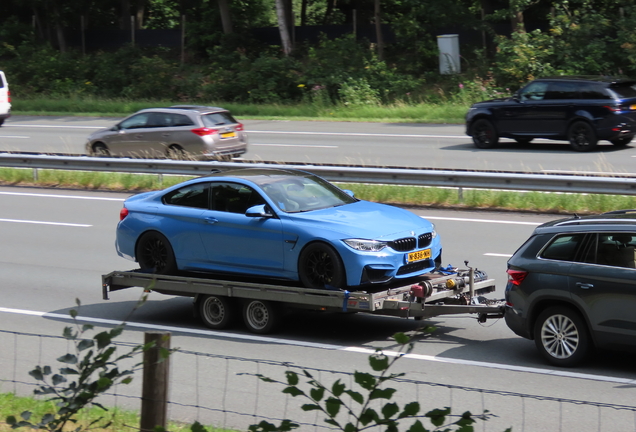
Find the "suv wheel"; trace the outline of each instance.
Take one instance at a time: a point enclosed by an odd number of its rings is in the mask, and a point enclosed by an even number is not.
[[[590,340],[585,322],[578,313],[569,308],[560,306],[546,308],[539,316],[535,324],[534,333],[535,344],[540,352],[553,365],[565,367],[571,367],[581,362],[588,354],[590,347]]]
[[[593,150],[596,148],[598,140],[594,131],[588,123],[584,121],[575,121],[570,127],[568,133],[568,138],[571,146],[574,150],[583,152]]]
[[[472,138],[475,146],[481,149],[495,148],[499,140],[498,134],[495,127],[489,120],[483,119],[479,119],[472,125]]]

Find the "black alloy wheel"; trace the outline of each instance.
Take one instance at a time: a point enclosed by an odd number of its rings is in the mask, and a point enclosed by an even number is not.
[[[475,146],[481,149],[489,149],[497,146],[499,138],[496,128],[489,120],[483,119],[479,119],[472,125],[472,138]]]
[[[307,246],[300,255],[298,269],[300,279],[304,286],[308,288],[313,288],[322,289],[326,287],[343,288],[346,284],[345,270],[341,259],[334,248],[324,243],[314,243]]]
[[[568,138],[571,146],[575,151],[585,152],[594,150],[597,146],[598,140],[595,133],[590,124],[584,121],[575,121],[570,127],[568,133]]]
[[[151,231],[142,235],[138,242],[136,249],[136,257],[142,271],[165,275],[174,274],[177,268],[173,250],[167,238],[161,234],[155,231]]]
[[[534,333],[535,344],[542,355],[553,365],[564,367],[575,366],[585,359],[590,350],[590,339],[586,325],[579,313],[567,307],[559,306],[553,306],[543,311],[539,316],[535,324]]]

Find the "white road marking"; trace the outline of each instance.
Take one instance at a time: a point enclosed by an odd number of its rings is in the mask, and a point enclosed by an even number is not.
[[[22,139],[28,139],[31,137],[27,136],[18,136],[4,135],[0,135],[0,138],[5,138]]]
[[[421,138],[443,138],[464,139],[468,139],[467,135],[454,136],[452,135],[440,135],[418,134],[396,134],[374,133],[364,133],[332,132],[310,132],[288,131],[268,131],[248,130],[248,134],[280,134],[303,135],[312,135],[335,136],[369,136],[388,137]]]
[[[485,253],[482,255],[486,256],[501,257],[505,257],[507,258],[512,257],[512,254],[508,254],[494,253]]]
[[[17,223],[35,224],[46,225],[62,226],[77,227],[92,227],[92,225],[85,224],[81,224],[65,223],[59,222],[37,221],[24,220],[6,219],[0,219],[0,222]]]
[[[73,129],[104,129],[108,126],[91,126],[69,125],[42,125],[20,124],[6,124],[2,127],[17,127],[40,128],[60,128],[64,129],[68,128]]]
[[[483,219],[461,218],[444,217],[426,216],[420,216],[426,219],[433,220],[442,220],[451,221],[470,222],[491,223],[512,224],[536,226],[543,224],[540,222],[535,222],[513,221],[497,220]]]
[[[284,339],[264,336],[236,334],[225,332],[170,326],[128,322],[127,327],[165,331],[186,334],[208,336],[219,338],[235,340],[244,340],[261,343],[271,343],[329,350],[334,350],[357,353],[368,355],[375,353],[375,349],[361,347],[347,346]],[[404,355],[405,358],[418,361],[434,362],[466,366],[479,367],[525,373],[529,373],[562,377],[607,382],[630,385],[636,385],[636,380],[632,379],[548,369],[519,366],[495,363],[459,359],[412,353]],[[70,315],[0,307],[0,313],[8,313],[39,317],[51,319],[72,320]],[[110,325],[119,325],[122,321],[78,316],[78,321]],[[397,356],[402,354],[395,351],[382,351],[389,356]]]
[[[0,192],[0,195],[24,196],[35,197],[60,198],[91,200],[114,201],[122,202],[125,201],[125,198],[118,198],[96,197],[82,196],[64,195],[46,194],[28,193],[6,192]]]
[[[297,144],[299,145],[293,144],[258,144],[250,143],[250,146],[255,146],[276,147],[293,147],[314,148],[338,148],[338,146],[326,145],[303,145]]]

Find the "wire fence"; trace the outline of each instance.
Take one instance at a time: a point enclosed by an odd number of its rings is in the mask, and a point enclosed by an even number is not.
[[[169,419],[189,424],[198,421],[203,424],[226,429],[245,430],[252,424],[265,420],[278,424],[283,418],[299,422],[301,431],[334,430],[323,421],[324,416],[317,411],[304,412],[300,407],[305,401],[282,393],[283,387],[277,384],[262,382],[256,375],[261,375],[285,382],[285,372],[291,370],[304,377],[304,370],[329,387],[338,379],[349,388],[356,388],[353,373],[295,365],[283,362],[182,350],[177,350],[170,356]],[[475,431],[503,431],[510,427],[515,431],[636,431],[636,406],[555,397],[410,379],[406,376],[392,381],[389,386],[397,390],[393,399],[402,407],[408,402],[419,401],[424,413],[435,408],[451,407],[456,416],[468,410],[475,415],[488,411],[496,416],[475,424]],[[0,330],[0,365],[0,392],[31,396],[38,383],[27,373],[37,365],[48,365],[57,370],[56,358],[73,350],[73,345],[63,337]],[[105,406],[138,411],[141,404],[141,372],[130,385],[117,385],[98,401]],[[130,348],[135,344],[117,342],[118,350]],[[120,366],[129,368],[140,359],[136,359]],[[179,336],[172,336],[173,346],[177,346]],[[378,402],[372,407],[380,411],[383,404]]]

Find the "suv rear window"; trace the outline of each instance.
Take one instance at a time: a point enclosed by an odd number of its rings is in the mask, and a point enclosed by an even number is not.
[[[610,89],[616,93],[620,98],[636,98],[636,83],[624,83],[620,84],[617,84],[610,86]]]

